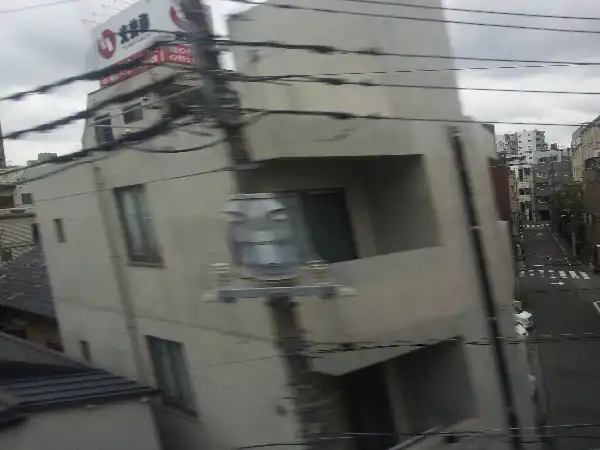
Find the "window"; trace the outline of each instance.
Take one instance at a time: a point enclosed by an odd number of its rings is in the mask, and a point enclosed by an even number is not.
[[[33,198],[31,193],[22,193],[21,196],[21,200],[22,204],[33,204]]]
[[[145,188],[141,185],[132,186],[114,189],[117,200],[121,221],[123,228],[130,262],[159,263],[162,261],[151,214],[147,202]]]
[[[142,107],[140,103],[136,103],[129,106],[124,109],[123,114],[123,120],[125,124],[127,124],[143,120],[143,111]]]
[[[32,223],[31,226],[31,231],[32,239],[35,244],[39,243],[39,228],[37,223]]]
[[[191,412],[195,411],[191,383],[182,344],[175,342],[154,337],[148,336],[147,341],[157,386],[161,390],[165,404],[172,406]]]
[[[0,261],[3,262],[7,262],[12,260],[13,259],[13,255],[12,248],[7,247],[4,247],[0,248]]]
[[[319,259],[331,263],[335,263],[357,259],[357,254],[350,217],[347,209],[345,195],[343,190],[328,190],[324,191],[305,191],[287,195],[282,199],[296,229],[295,233],[300,239],[300,247],[304,251],[303,260]]]
[[[60,218],[56,218],[54,219],[53,220],[54,228],[56,237],[58,242],[62,243],[66,242],[66,237],[63,222],[64,221]]]
[[[111,142],[115,139],[114,138],[111,119],[109,115],[102,115],[97,117],[94,121],[94,127],[96,140],[97,144],[101,144]]]
[[[93,363],[93,362],[90,345],[88,341],[82,340],[80,340],[79,343],[81,356],[85,362],[89,364]]]
[[[15,206],[14,199],[12,195],[4,195],[0,196],[0,209],[9,208],[14,208]]]

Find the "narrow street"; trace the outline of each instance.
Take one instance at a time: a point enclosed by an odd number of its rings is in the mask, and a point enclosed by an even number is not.
[[[548,225],[526,226],[523,231],[523,247],[526,254],[524,270],[519,274],[521,297],[525,307],[534,314],[535,328],[532,339],[544,335],[561,335],[570,334],[581,336],[587,333],[600,333],[600,302],[596,306],[594,302],[600,300],[600,276],[592,274],[587,267],[565,260],[564,246],[561,250]],[[532,343],[542,373],[538,375],[540,392],[548,408],[547,425],[580,424],[600,424],[600,340],[565,339],[559,342]],[[587,450],[600,447],[600,426],[596,426],[549,429],[547,433],[557,435],[549,447],[554,450]]]

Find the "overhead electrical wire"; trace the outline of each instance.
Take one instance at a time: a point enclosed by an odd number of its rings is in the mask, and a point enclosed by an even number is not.
[[[296,79],[291,75],[284,75],[279,79],[284,79],[292,83],[314,83],[327,84],[333,86],[354,85],[364,87],[389,87],[417,89],[451,90],[482,91],[491,92],[514,93],[553,94],[578,95],[600,95],[600,91],[586,91],[552,90],[546,90],[498,88],[451,86],[423,85],[419,85],[399,83],[374,82],[366,80],[355,81],[347,78],[335,77],[327,77],[306,75],[300,76]],[[270,81],[278,76],[251,76],[243,74],[237,74],[230,77],[230,81],[259,82],[257,83]]]
[[[14,8],[0,10],[0,15],[12,14],[20,12],[33,10],[45,8],[71,3],[76,3],[82,0],[60,0],[51,2],[36,4]]]
[[[559,19],[580,20],[586,20],[599,21],[600,17],[573,16],[533,13],[506,11],[485,10],[466,8],[461,8],[441,6],[421,5],[410,3],[392,2],[380,0],[338,0],[336,1],[359,4],[373,4],[393,7],[448,11],[459,12],[483,14],[522,17]]]
[[[45,94],[57,88],[81,81],[97,81],[125,70],[133,69],[145,64],[143,62],[146,56],[142,55],[129,61],[117,63],[105,68],[89,71],[82,74],[68,77],[46,84],[41,85],[35,88],[11,94],[0,98],[0,102],[5,101],[16,101],[23,100],[25,97],[36,94]],[[161,45],[170,45],[169,41]],[[148,64],[149,67],[155,65]]]
[[[579,61],[561,61],[505,58],[479,57],[448,55],[442,55],[411,53],[390,52],[376,48],[369,48],[349,49],[323,44],[295,44],[277,41],[245,41],[222,39],[220,38],[215,41],[218,46],[226,48],[229,47],[244,47],[267,48],[294,50],[301,50],[324,55],[341,54],[352,54],[377,57],[384,56],[388,56],[408,58],[415,58],[452,60],[501,62],[531,64],[555,64],[575,66],[600,66],[600,62],[595,61],[591,62]]]
[[[19,139],[28,134],[33,133],[43,133],[72,123],[81,120],[92,118],[97,112],[102,110],[111,105],[128,102],[162,87],[169,85],[177,78],[175,74],[156,82],[142,86],[132,90],[104,100],[90,107],[72,114],[38,125],[4,134],[3,138],[7,140],[12,140]]]
[[[271,109],[244,107],[239,110],[246,112],[258,113],[260,112],[273,115],[284,115],[312,117],[321,117],[339,120],[361,119],[370,120],[404,121],[413,122],[425,122],[455,124],[478,124],[482,125],[499,124],[533,126],[576,127],[587,124],[587,123],[542,122],[510,121],[500,121],[492,120],[486,121],[469,119],[451,118],[423,118],[370,114],[358,114],[341,111],[277,109]],[[600,123],[592,123],[590,125],[600,127]]]
[[[502,28],[539,31],[573,33],[586,34],[600,34],[600,30],[589,30],[573,28],[557,28],[528,25],[506,24],[460,20],[407,16],[384,13],[373,13],[314,7],[303,6],[288,4],[282,4],[252,0],[226,0],[230,2],[248,5],[258,5],[266,7],[289,10],[309,11],[322,13],[347,15],[368,17],[390,19],[398,19],[434,23],[438,23],[473,26]]]

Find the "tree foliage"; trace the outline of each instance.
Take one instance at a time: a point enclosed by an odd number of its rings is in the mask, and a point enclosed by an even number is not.
[[[584,212],[584,185],[580,182],[572,182],[563,185],[559,191],[557,191],[554,197],[555,201],[555,208],[559,211],[569,212],[574,218],[580,218],[582,213]]]

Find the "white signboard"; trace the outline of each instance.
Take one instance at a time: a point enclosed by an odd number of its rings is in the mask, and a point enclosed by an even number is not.
[[[98,26],[93,31],[93,40],[94,44],[89,59],[90,70],[97,70],[138,57],[145,51],[160,42],[173,40],[173,32],[184,31],[184,16],[181,9],[179,0],[140,0]]]

